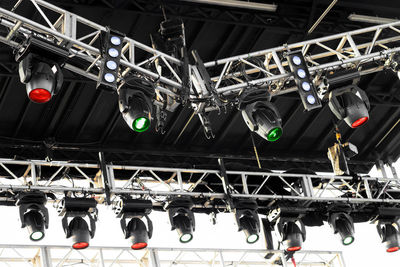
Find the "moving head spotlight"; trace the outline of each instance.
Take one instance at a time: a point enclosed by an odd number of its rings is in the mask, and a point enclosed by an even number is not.
[[[177,198],[172,200],[167,206],[168,213],[171,225],[171,230],[176,229],[179,236],[179,241],[182,243],[187,243],[191,241],[193,237],[193,233],[195,230],[195,219],[193,211],[191,209],[194,205],[191,198],[180,197],[182,198]]]
[[[45,40],[40,39],[33,36],[28,39],[16,56],[16,61],[19,62],[19,71],[20,81],[25,84],[28,97],[32,102],[39,103],[46,103],[51,99],[53,95],[57,94],[61,88],[63,81],[63,74],[61,68],[62,65],[68,56],[68,51],[64,48]]]
[[[272,142],[277,140],[281,137],[282,133],[282,125],[281,127],[282,120],[277,109],[270,101],[270,97],[267,91],[258,89],[256,89],[251,91],[247,94],[242,97],[239,104],[239,108],[242,112],[243,119],[251,131],[256,132],[260,136],[268,141]]]
[[[119,108],[122,115],[124,119],[130,128],[137,132],[143,132],[147,130],[150,126],[151,117],[152,109],[152,100],[155,94],[154,85],[150,82],[141,77],[131,76],[125,80],[125,84],[119,89]]]

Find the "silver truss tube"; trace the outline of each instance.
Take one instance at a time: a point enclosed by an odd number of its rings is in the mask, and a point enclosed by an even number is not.
[[[226,58],[208,62],[204,64],[206,67],[210,67],[218,65],[225,64],[226,62],[254,57],[261,56],[274,51],[287,51],[300,48],[304,46],[315,44],[318,42],[320,43],[342,38],[347,36],[347,34],[351,36],[375,31],[381,28],[388,28],[391,26],[400,26],[400,20],[395,22],[383,25],[379,25],[370,27],[348,32],[342,33],[337,34],[319,38],[301,42],[296,43],[285,46],[281,46],[250,53]]]
[[[223,6],[240,8],[244,8],[262,11],[273,12],[275,12],[277,8],[277,4],[268,4],[253,2],[233,0],[181,0],[181,1],[197,3],[202,4],[216,5]]]
[[[392,23],[397,21],[399,21],[395,19],[385,18],[375,16],[371,16],[361,15],[353,13],[348,16],[348,19],[352,21],[369,23],[374,24],[383,24]]]

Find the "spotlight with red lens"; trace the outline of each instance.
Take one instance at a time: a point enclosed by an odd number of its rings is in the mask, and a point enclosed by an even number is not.
[[[351,85],[333,90],[329,93],[329,106],[332,112],[339,120],[343,120],[352,128],[357,128],[363,125],[367,122],[369,118],[369,114],[370,104],[367,96],[365,92],[355,85]]]
[[[399,229],[400,227],[399,222],[385,221],[379,221],[378,226],[377,224],[378,235],[379,233],[381,239],[385,246],[388,253],[397,252],[400,248],[400,233]]]
[[[152,210],[152,203],[150,200],[136,199],[131,199],[124,196],[121,196],[119,200],[114,202],[113,208],[118,217],[121,218],[120,223],[123,232],[126,239],[130,238],[131,244],[131,249],[136,250],[140,250],[146,248],[148,244],[148,240],[152,238],[153,226],[152,222],[148,216]],[[143,219],[146,218],[147,224],[147,228]],[[127,222],[128,219],[130,219],[128,223]]]

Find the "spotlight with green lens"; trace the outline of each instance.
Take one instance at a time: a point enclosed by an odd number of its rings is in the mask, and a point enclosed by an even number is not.
[[[253,234],[248,236],[246,241],[248,242],[246,243],[252,244],[258,241],[259,237],[259,235],[257,234]]]

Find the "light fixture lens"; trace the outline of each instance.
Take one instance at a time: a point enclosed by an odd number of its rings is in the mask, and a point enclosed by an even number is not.
[[[301,78],[305,78],[306,77],[306,73],[304,69],[298,69],[297,71],[297,75]]]
[[[387,252],[389,252],[389,253],[398,251],[400,248],[398,247],[392,247],[388,249],[387,248]]]
[[[289,251],[296,251],[301,250],[301,247],[299,246],[293,246],[295,247],[290,247],[286,250]]]
[[[310,83],[306,82],[303,82],[302,85],[302,89],[306,91],[309,91],[311,88]]]
[[[115,81],[115,77],[114,75],[110,73],[106,73],[104,76],[104,78],[107,82],[111,83]]]
[[[108,51],[109,56],[113,57],[114,58],[118,57],[119,53],[117,49],[113,48],[110,48]]]
[[[187,243],[192,240],[193,236],[192,234],[188,233],[184,234],[180,237],[180,242],[183,243]]]
[[[147,247],[147,243],[143,242],[139,242],[141,243],[136,243],[131,246],[132,249],[135,250],[139,250]]]
[[[77,242],[79,243],[74,243],[73,246],[74,249],[83,249],[88,247],[89,245],[89,243],[85,242]]]
[[[138,132],[143,132],[147,130],[149,128],[150,124],[150,120],[148,118],[144,117],[139,117],[141,118],[138,118],[134,121],[132,126],[133,130],[137,131]]]
[[[30,239],[33,241],[38,241],[42,239],[43,239],[44,235],[44,233],[40,231],[35,231],[37,232],[33,232],[30,236]]]
[[[366,122],[368,121],[368,117],[363,117],[359,119],[354,122],[351,127],[354,128],[356,128],[362,125]]]
[[[29,94],[29,96],[30,100],[36,103],[44,103],[48,102],[51,98],[51,94],[48,90],[40,88],[35,88],[37,89],[33,89]]]
[[[314,96],[310,95],[308,95],[307,98],[308,103],[311,104],[315,104],[316,100]]]
[[[354,237],[352,236],[346,236],[348,237],[344,238],[343,243],[343,245],[349,245],[353,243],[354,241]]]
[[[117,63],[114,61],[110,61],[112,60],[106,62],[106,64],[107,68],[111,70],[115,70],[117,67]]]
[[[258,241],[259,237],[259,235],[257,234],[253,234],[249,236],[248,235],[247,242],[247,243],[252,244]]]
[[[267,140],[272,142],[277,140],[281,137],[282,133],[282,129],[279,127],[277,127],[273,129],[268,133],[267,138]]]
[[[121,44],[121,40],[120,38],[116,36],[112,36],[110,39],[110,40],[112,44],[117,46]]]
[[[296,56],[294,56],[293,55],[292,60],[295,65],[300,65],[301,64],[301,60],[300,57]]]

